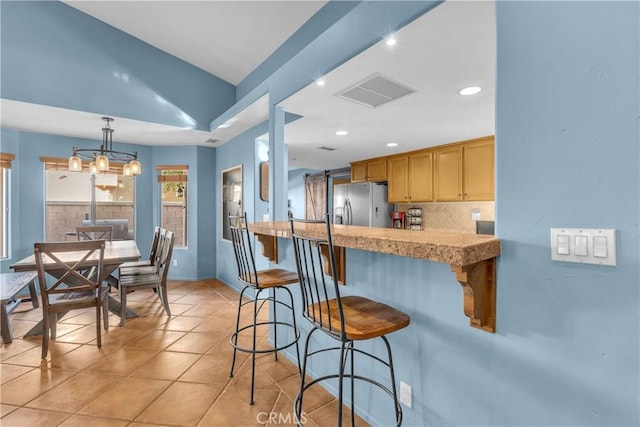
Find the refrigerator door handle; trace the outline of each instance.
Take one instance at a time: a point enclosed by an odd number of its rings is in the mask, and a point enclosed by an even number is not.
[[[353,225],[352,210],[350,199],[347,199],[348,211],[348,220],[347,224],[349,225]]]

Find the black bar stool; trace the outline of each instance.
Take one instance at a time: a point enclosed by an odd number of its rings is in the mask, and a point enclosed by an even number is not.
[[[246,213],[242,216],[233,216],[229,215],[228,219],[231,232],[234,251],[238,272],[238,279],[245,284],[240,294],[235,332],[231,335],[230,342],[234,349],[230,377],[233,377],[237,351],[250,353],[252,357],[251,390],[249,403],[253,406],[254,400],[255,366],[256,354],[269,353],[273,352],[276,361],[278,358],[278,352],[295,345],[299,372],[300,370],[300,357],[298,341],[300,337],[300,333],[297,327],[292,292],[285,286],[298,282],[298,277],[297,273],[281,269],[256,270],[252,239],[247,227]],[[263,325],[273,326],[273,348],[267,349],[256,349],[256,328]],[[278,346],[277,335],[278,326],[292,328],[294,336],[292,340]],[[247,325],[240,326],[240,319],[243,306],[253,303],[253,322]],[[278,321],[276,315],[276,305],[284,306],[292,311],[292,323]],[[238,344],[238,337],[241,332],[252,329],[252,344],[251,348],[243,347]],[[256,321],[260,311],[266,302],[272,306],[272,320],[260,322]],[[279,290],[283,290],[289,295],[289,303],[278,300],[275,292]],[[247,290],[255,290],[254,300],[243,302],[243,296]],[[271,294],[264,298],[259,298],[264,290],[274,290]]]
[[[395,411],[396,425],[402,425],[402,411],[396,391],[395,376],[390,345],[385,335],[407,327],[411,318],[406,314],[387,305],[360,296],[349,296],[341,297],[338,283],[335,277],[329,277],[324,273],[325,257],[328,257],[331,272],[337,271],[328,214],[325,220],[304,220],[290,219],[292,236],[302,297],[303,315],[312,323],[313,327],[306,339],[303,359],[300,391],[294,402],[297,423],[301,418],[304,392],[311,386],[327,379],[338,378],[338,426],[342,426],[343,379],[348,378],[351,382],[351,424],[355,426],[354,397],[354,380],[366,381],[380,388],[392,397]],[[305,377],[308,358],[332,350],[339,350],[338,373],[326,375],[315,379],[305,384]],[[390,376],[390,387],[375,379],[354,373],[354,353],[372,358],[388,367]],[[381,337],[387,349],[387,360],[355,347],[355,342]],[[309,351],[311,337],[318,329],[340,343],[339,347],[333,346]],[[349,358],[350,372],[344,373]]]

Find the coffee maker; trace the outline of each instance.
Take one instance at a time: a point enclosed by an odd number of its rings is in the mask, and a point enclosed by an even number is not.
[[[392,228],[403,229],[405,228],[405,223],[404,212],[392,212],[391,215]]]

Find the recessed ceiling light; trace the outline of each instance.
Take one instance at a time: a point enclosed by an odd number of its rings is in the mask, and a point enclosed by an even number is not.
[[[389,147],[396,147],[399,145],[397,144],[399,143],[391,142],[386,144],[388,148]]]
[[[475,86],[469,86],[471,87],[466,87],[462,89],[458,92],[460,95],[467,96],[473,95],[479,93],[482,89],[481,87]]]
[[[386,41],[386,45],[389,46],[395,46],[397,42],[397,41],[393,35],[391,35],[387,37]]]
[[[325,81],[322,79],[318,79],[316,82],[317,85],[319,86],[323,86],[325,85]]]
[[[335,132],[335,135],[339,136],[343,136],[348,135],[348,131],[344,130],[339,130]]]

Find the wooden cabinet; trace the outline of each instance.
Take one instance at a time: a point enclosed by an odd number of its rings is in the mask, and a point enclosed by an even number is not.
[[[433,200],[432,172],[432,151],[423,151],[404,156],[393,157],[388,159],[388,203],[406,203],[427,202]]]
[[[372,160],[368,160],[351,163],[351,182],[358,182],[371,181],[375,182],[387,180],[387,159],[374,159]]]
[[[492,137],[491,139],[480,141],[466,145],[464,148],[464,165],[463,169],[464,173],[464,200],[475,201],[494,200],[495,196],[494,158],[494,142]]]
[[[462,166],[463,150],[462,146],[453,146],[436,150],[434,154],[435,162],[434,175],[435,201],[459,201],[463,200],[463,175]]]
[[[494,200],[494,148],[493,137],[487,137],[458,145],[450,146],[435,150],[434,157],[434,201],[489,201]]]

